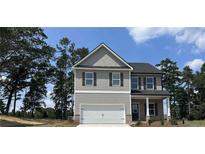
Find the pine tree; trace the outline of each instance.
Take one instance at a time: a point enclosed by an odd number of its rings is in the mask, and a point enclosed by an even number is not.
[[[176,62],[175,62],[168,58],[165,58],[167,59],[161,61],[160,64],[155,65],[158,67],[159,67],[163,74],[162,77],[163,88],[164,88],[171,94],[170,96],[170,100],[171,104],[170,106],[172,117],[176,117],[177,115],[175,108],[176,104],[176,93],[179,86],[181,73],[179,70],[178,66],[177,66]]]
[[[204,119],[205,117],[205,62],[202,66],[200,71],[197,71],[195,75],[194,74],[193,83],[194,94],[193,101],[193,107],[191,115],[192,115],[192,119]]]
[[[34,74],[38,72],[39,68],[47,67],[53,54],[54,49],[47,45],[46,41],[47,37],[41,28],[0,28],[0,67],[0,75],[6,76],[6,80],[2,81],[1,79],[0,83],[3,87],[5,99],[7,99],[6,109],[5,113],[8,114],[13,96],[14,98],[14,107],[13,111],[15,112],[15,105],[18,94],[20,92],[27,87],[30,86],[30,82]]]
[[[74,89],[74,77],[71,67],[78,61],[88,54],[88,49],[84,48],[81,48],[75,49],[75,44],[71,42],[68,38],[62,38],[57,46],[56,53],[57,57],[56,58],[56,64],[54,76],[54,86],[52,96],[52,98],[55,104],[55,108],[57,116],[57,117],[62,118],[62,119],[67,117],[66,113],[70,107],[71,111],[73,106],[72,100]]]
[[[44,101],[43,100],[45,96],[46,98],[47,90],[46,86],[47,78],[46,73],[42,72],[39,72],[34,75],[35,76],[31,79],[31,83],[29,87],[29,91],[27,92],[23,101],[23,105],[22,109],[24,112],[29,111],[31,112],[31,116],[34,117],[34,114],[36,110],[41,108],[43,106],[45,107],[46,105]]]
[[[185,91],[187,95],[188,109],[188,113],[190,116],[191,110],[191,106],[192,102],[191,104],[193,97],[193,76],[194,78],[193,73],[192,68],[191,70],[189,66],[185,66],[182,73],[182,86]]]

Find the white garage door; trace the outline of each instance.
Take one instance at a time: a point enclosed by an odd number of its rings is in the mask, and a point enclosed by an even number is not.
[[[81,118],[81,123],[86,124],[110,124],[108,123],[113,124],[111,123],[120,124],[125,123],[125,106],[123,105],[81,105],[81,115],[80,120]]]

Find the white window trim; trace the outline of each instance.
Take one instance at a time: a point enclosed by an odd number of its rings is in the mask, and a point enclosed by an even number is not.
[[[94,72],[85,72],[85,86],[94,86]],[[91,80],[91,78],[86,78],[86,73],[92,73],[92,81],[92,85],[87,85],[86,79],[87,79]]]
[[[135,76],[131,77],[131,90],[139,90],[139,77]],[[132,86],[132,78],[137,78],[137,88],[133,89]]]
[[[150,113],[150,105],[149,108],[149,115],[152,117],[156,116],[156,112],[155,108],[156,110],[155,103],[148,103],[150,104],[148,105],[153,104],[154,108],[154,110],[153,108],[154,114],[152,116]]]
[[[112,72],[112,86],[118,86],[116,87],[120,86],[120,81],[121,83],[120,79],[121,81],[120,73],[118,72]],[[113,75],[115,74],[118,74],[119,75],[119,79],[113,79]],[[113,84],[113,80],[118,80],[119,81],[119,85],[115,85]]]
[[[154,77],[146,77],[146,89],[149,90],[154,90]],[[147,83],[148,83],[147,80],[148,78],[152,78],[153,83],[152,81],[153,88],[148,88]],[[150,83],[149,82],[149,84],[150,84]]]

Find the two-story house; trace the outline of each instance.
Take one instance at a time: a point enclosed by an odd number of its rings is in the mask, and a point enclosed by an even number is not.
[[[155,67],[147,63],[129,63],[127,62],[106,45],[103,43],[98,46],[90,53],[76,64],[73,66],[74,74],[74,118],[81,123],[128,123],[132,121],[147,121],[151,118],[158,120],[164,117],[163,104],[163,100],[167,100],[167,120],[170,116],[169,94],[162,86],[162,72]]]

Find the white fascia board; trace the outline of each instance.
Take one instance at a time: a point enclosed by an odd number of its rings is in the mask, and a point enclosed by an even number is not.
[[[148,98],[153,99],[163,99],[169,97],[167,96],[161,96],[157,95],[159,96],[153,95],[132,95],[131,93],[131,98],[136,99],[134,98],[139,99],[144,99]]]
[[[75,93],[104,93],[117,94],[130,94],[130,91],[105,91],[91,90],[75,90]]]
[[[77,67],[73,69],[78,70],[112,70],[125,71],[131,71],[131,69],[119,68],[103,68],[89,67],[91,68],[87,67]]]

